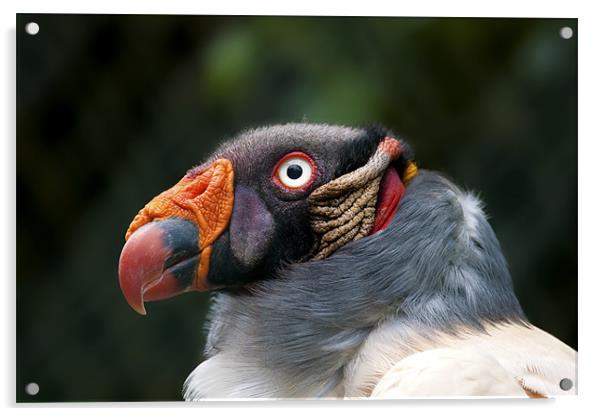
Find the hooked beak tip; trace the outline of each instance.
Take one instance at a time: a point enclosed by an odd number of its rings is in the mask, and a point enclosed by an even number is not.
[[[142,303],[139,307],[135,307],[132,305],[130,305],[137,313],[143,316],[146,316],[147,314],[144,305],[144,303]]]
[[[121,290],[129,305],[137,312],[142,315],[146,314],[144,305],[145,301],[153,301],[169,298],[193,289],[198,289],[195,285],[200,258],[198,254],[198,227],[190,221],[177,219],[171,219],[147,223],[134,232],[123,247],[119,263],[119,279]]]
[[[146,315],[146,311],[144,305],[144,292],[143,287],[136,287],[141,283],[137,283],[139,279],[132,279],[129,274],[125,271],[123,265],[127,265],[127,262],[120,261],[119,276],[120,288],[129,306],[140,315]]]
[[[118,270],[120,287],[127,302],[136,312],[142,315],[146,314],[144,303],[144,294],[148,285],[161,278],[165,260],[171,253],[170,247],[165,244],[166,236],[164,229],[156,223],[150,223],[143,226],[130,236],[123,248],[120,257]]]

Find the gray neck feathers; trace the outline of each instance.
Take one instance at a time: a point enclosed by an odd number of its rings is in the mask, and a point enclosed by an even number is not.
[[[227,357],[235,373],[232,383],[248,383],[246,392],[233,388],[222,395],[232,394],[287,397],[331,395],[344,376],[344,369],[371,331],[384,321],[394,319],[401,325],[424,332],[435,331],[453,332],[458,326],[482,329],[483,322],[524,321],[524,316],[513,291],[511,279],[498,242],[475,197],[462,191],[440,175],[423,170],[410,184],[395,217],[387,229],[344,246],[327,259],[288,265],[277,276],[258,283],[246,294],[219,293],[214,300],[206,352],[207,357]],[[192,399],[213,394],[194,382],[194,377],[203,378],[207,375],[192,373],[185,396]]]

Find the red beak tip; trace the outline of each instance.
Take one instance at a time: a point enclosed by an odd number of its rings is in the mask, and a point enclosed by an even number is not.
[[[143,296],[138,297],[140,298],[129,297],[126,295],[125,297],[128,304],[134,311],[141,315],[146,315],[146,309],[145,311]]]
[[[146,316],[147,314],[146,309],[145,311],[144,303],[140,304],[142,305],[136,306],[130,305],[137,313],[143,316]]]

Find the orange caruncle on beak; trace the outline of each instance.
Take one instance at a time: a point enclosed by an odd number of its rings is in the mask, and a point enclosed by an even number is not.
[[[191,290],[203,291],[208,290],[206,279],[209,269],[209,261],[213,244],[228,226],[234,202],[234,172],[231,162],[225,159],[218,159],[205,168],[193,169],[174,186],[151,200],[136,216],[130,225],[125,235],[126,243],[122,251],[119,268],[120,285],[128,303],[137,311],[144,314],[144,301],[163,299]],[[184,278],[184,264],[188,264],[186,271],[187,278]],[[197,270],[189,271],[191,265],[195,265]],[[192,280],[187,277],[193,273]]]

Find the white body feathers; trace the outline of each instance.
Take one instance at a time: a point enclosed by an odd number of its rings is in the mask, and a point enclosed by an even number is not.
[[[577,352],[551,335],[535,327],[516,324],[505,324],[488,327],[486,333],[467,332],[458,336],[440,336],[434,343],[417,340],[417,351],[400,358],[394,365],[384,372],[370,393],[371,397],[394,398],[410,396],[480,396],[547,397],[576,393],[576,366]],[[381,374],[383,369],[382,360],[384,356],[391,357],[405,354],[395,354],[393,345],[383,345],[371,351],[364,351],[365,360],[362,374],[356,382],[357,386],[349,386],[351,391],[355,387],[367,393],[371,385],[359,379],[373,380]],[[561,388],[562,379],[568,379],[562,384],[567,390]]]

